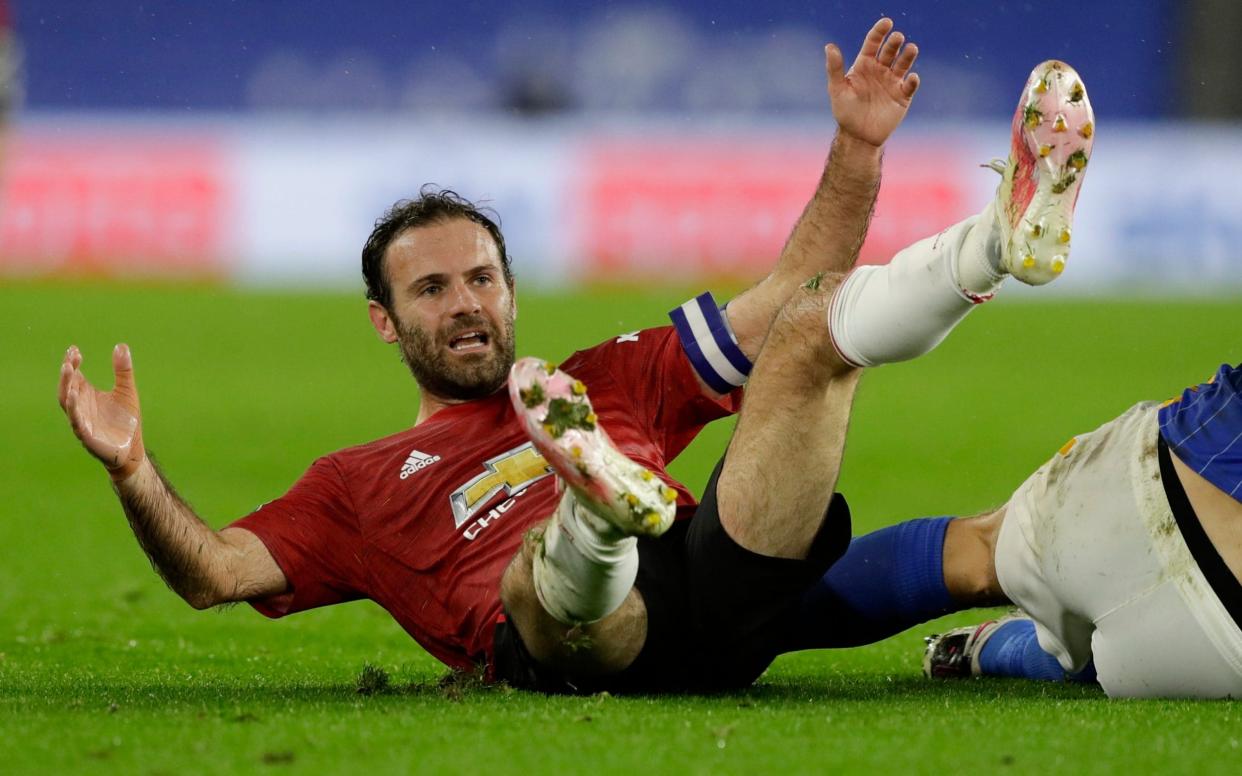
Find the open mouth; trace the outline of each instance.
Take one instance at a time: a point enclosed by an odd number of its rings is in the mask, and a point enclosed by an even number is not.
[[[448,344],[450,349],[455,352],[468,352],[486,349],[490,343],[490,339],[488,335],[482,331],[476,330],[470,330],[458,334],[451,338]]]

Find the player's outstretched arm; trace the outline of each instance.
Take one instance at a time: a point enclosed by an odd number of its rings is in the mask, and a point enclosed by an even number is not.
[[[729,320],[742,349],[753,361],[777,312],[797,287],[818,273],[844,273],[853,267],[868,228],[880,182],[882,149],[885,142],[903,120],[920,82],[917,74],[910,72],[918,55],[917,45],[907,42],[903,33],[894,30],[891,19],[881,18],[869,31],[852,65],[847,71],[841,50],[833,43],[825,48],[828,93],[838,128],[828,160],[815,192],[793,230],[772,273],[759,284],[733,300],[728,307]]]
[[[176,493],[147,454],[143,443],[141,414],[130,351],[123,343],[113,350],[114,389],[106,392],[96,389],[81,372],[82,355],[76,346],[69,348],[61,365],[58,398],[77,438],[106,468],[136,537],[156,569],[170,587],[196,608],[280,593],[287,587],[287,580],[260,540],[250,532],[231,528],[218,533],[205,524]]]

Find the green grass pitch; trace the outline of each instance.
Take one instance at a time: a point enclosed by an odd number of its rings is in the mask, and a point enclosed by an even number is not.
[[[58,364],[66,345],[81,345],[88,376],[110,385],[110,346],[123,339],[133,347],[149,445],[186,498],[217,527],[283,491],[318,454],[399,430],[415,417],[417,391],[397,356],[372,336],[359,295],[243,292],[200,287],[11,283],[0,289],[3,466],[0,470],[0,773],[543,773],[1052,772],[1242,772],[1242,710],[1233,703],[1108,702],[1096,688],[990,680],[931,684],[918,674],[922,634],[982,615],[960,615],[864,649],[782,657],[751,691],[715,697],[550,698],[462,683],[441,686],[442,669],[375,606],[363,602],[269,622],[245,606],[198,614],[162,587],[137,546],[101,472],[75,442],[54,400]],[[941,349],[916,363],[880,368],[863,381],[841,482],[862,532],[918,515],[973,512],[996,504],[1069,437],[1113,417],[1136,400],[1165,398],[1210,375],[1222,361],[1242,361],[1237,299],[1172,303],[1086,301],[1031,304],[1003,299],[976,312]],[[608,336],[664,321],[663,313],[685,297],[677,291],[521,296],[518,352],[557,359]],[[700,488],[729,432],[712,427],[674,466],[676,475]],[[388,688],[359,694],[359,678],[368,663],[389,675]]]

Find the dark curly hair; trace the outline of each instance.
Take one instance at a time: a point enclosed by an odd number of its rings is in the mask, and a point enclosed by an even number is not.
[[[389,310],[391,303],[391,287],[386,276],[384,258],[390,243],[408,229],[440,223],[456,218],[463,218],[474,222],[486,229],[497,247],[506,283],[512,288],[514,280],[504,238],[500,230],[498,216],[491,208],[480,207],[451,190],[438,188],[431,183],[421,188],[418,198],[398,201],[378,219],[362,250],[362,271],[366,287],[366,297]]]

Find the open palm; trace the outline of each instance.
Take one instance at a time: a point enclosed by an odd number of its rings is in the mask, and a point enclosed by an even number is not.
[[[919,75],[910,71],[918,54],[918,47],[912,43],[905,44],[905,34],[893,30],[892,19],[882,18],[869,31],[855,60],[847,73],[840,48],[833,44],[826,46],[828,89],[834,116],[843,132],[876,146],[882,145],[904,118],[919,84]]]
[[[132,357],[127,345],[117,345],[113,353],[115,384],[113,391],[100,391],[91,384],[81,372],[82,355],[76,346],[70,347],[62,363],[57,397],[75,434],[90,453],[100,460],[117,481],[137,470],[145,455],[141,430],[141,414],[133,374]]]

